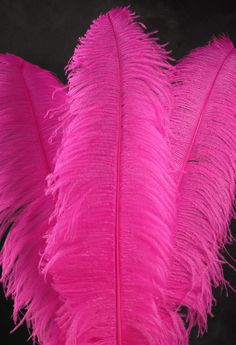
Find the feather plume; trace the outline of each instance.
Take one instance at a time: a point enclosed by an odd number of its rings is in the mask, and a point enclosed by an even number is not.
[[[43,270],[52,274],[54,287],[64,301],[64,309],[60,317],[68,328],[66,345],[78,344],[157,345],[179,344],[185,333],[180,316],[166,307],[165,293],[170,257],[175,204],[175,192],[170,171],[170,154],[167,142],[169,123],[168,117],[172,105],[170,89],[171,69],[166,51],[150,35],[143,32],[143,25],[134,21],[135,15],[126,8],[112,10],[95,21],[76,49],[68,67],[69,74],[68,99],[70,110],[65,116],[64,135],[57,159],[54,172],[49,179],[49,192],[58,197],[55,211],[56,223],[50,234],[44,257],[47,262]]]
[[[207,329],[207,314],[212,315],[211,309],[215,300],[212,293],[212,287],[222,286],[227,287],[227,283],[224,278],[222,265],[226,262],[222,254],[225,244],[232,241],[229,226],[229,221],[233,214],[232,207],[235,195],[236,157],[236,84],[235,80],[236,72],[236,51],[231,41],[226,37],[215,38],[207,45],[194,50],[177,64],[173,80],[174,100],[174,106],[170,123],[173,134],[171,140],[172,153],[176,171],[175,178],[177,189],[177,213],[175,231],[175,248],[172,260],[169,282],[170,288],[169,302],[177,307],[183,306],[187,307],[186,319],[189,331],[196,323],[199,327],[199,334]]]
[[[49,228],[48,221],[54,205],[51,196],[45,196],[46,176],[53,170],[54,162],[54,156],[60,140],[60,134],[50,145],[49,140],[54,133],[58,120],[56,114],[51,118],[45,118],[46,113],[53,108],[63,107],[65,100],[64,88],[52,74],[11,54],[0,55],[0,145],[1,149],[0,166],[0,225],[1,235],[6,237],[1,253],[2,276],[1,280],[7,297],[11,295],[14,301],[13,319],[16,324],[20,312],[25,310],[25,315],[16,328],[25,320],[29,329],[32,329],[33,341],[37,338],[42,345],[64,344],[62,331],[58,327],[56,319],[56,313],[60,306],[58,295],[52,288],[49,279],[46,283],[39,269],[40,256],[44,249],[46,241],[45,237]],[[5,232],[10,229],[9,234]]]

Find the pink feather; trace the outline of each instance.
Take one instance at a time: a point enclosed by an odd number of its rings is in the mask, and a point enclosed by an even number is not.
[[[2,275],[1,279],[6,296],[12,296],[14,303],[13,319],[16,324],[18,313],[25,309],[25,315],[17,327],[26,319],[28,329],[32,329],[33,340],[38,339],[41,345],[54,345],[63,344],[63,332],[59,329],[56,318],[56,314],[61,304],[58,299],[58,295],[51,287],[51,283],[45,281],[39,270],[40,253],[45,249],[45,237],[49,229],[48,221],[54,205],[51,196],[44,196],[46,185],[46,177],[54,168],[54,156],[60,140],[60,134],[51,145],[49,140],[58,124],[58,119],[56,115],[52,118],[44,118],[50,108],[64,107],[65,98],[64,88],[52,74],[13,55],[0,55],[0,145],[1,149],[0,168],[0,230],[2,236],[10,228],[1,253]]]
[[[126,8],[114,9],[97,19],[80,42],[69,65],[69,96],[70,111],[66,114],[64,136],[54,171],[49,180],[49,191],[58,197],[55,211],[56,223],[48,239],[48,244],[44,257],[48,261],[44,271],[52,274],[54,287],[64,301],[64,308],[61,313],[62,325],[68,329],[66,345],[80,344],[123,345],[179,344],[186,334],[181,318],[166,305],[165,294],[169,265],[169,259],[172,248],[172,233],[175,208],[174,186],[171,177],[170,154],[167,142],[169,123],[168,117],[172,106],[170,87],[171,69],[167,61],[167,55],[162,46],[156,44],[156,39],[143,32],[141,25],[133,20],[135,16]]]
[[[177,187],[177,214],[175,230],[175,249],[172,261],[169,280],[170,288],[170,303],[178,308],[182,305],[187,307],[187,318],[189,330],[197,323],[200,334],[207,328],[207,314],[212,315],[211,310],[214,299],[212,293],[212,286],[217,288],[220,284],[227,285],[223,275],[222,263],[227,263],[220,251],[232,238],[230,234],[229,223],[233,213],[232,205],[235,197],[236,159],[236,85],[235,81],[236,71],[236,51],[231,41],[225,37],[212,40],[207,46],[196,49],[177,64],[174,79],[174,108],[171,118],[171,126],[173,131],[172,146],[173,157],[176,168],[175,180]]]

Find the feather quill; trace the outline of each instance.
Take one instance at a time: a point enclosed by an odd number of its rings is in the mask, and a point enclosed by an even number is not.
[[[224,278],[222,265],[226,262],[222,254],[225,244],[232,241],[229,226],[229,221],[233,214],[233,205],[235,194],[236,160],[236,84],[235,80],[236,72],[236,50],[228,37],[215,38],[207,45],[194,50],[177,64],[173,78],[174,106],[170,121],[172,131],[171,146],[176,171],[175,178],[177,189],[177,211],[175,231],[175,248],[172,260],[169,282],[170,288],[169,302],[178,308],[182,306],[187,307],[186,319],[188,323],[188,331],[197,323],[200,333],[207,329],[207,314],[212,315],[211,309],[215,300],[212,293],[212,287],[217,287],[221,284],[226,287],[227,283]]]
[[[60,140],[59,134],[50,145],[49,140],[54,133],[55,127],[58,123],[57,113],[53,118],[44,118],[49,109],[63,107],[65,102],[65,93],[64,88],[52,74],[16,56],[9,54],[2,54],[0,58],[0,145],[1,149],[0,166],[0,226],[1,236],[7,236],[1,251],[2,276],[1,280],[7,297],[11,295],[14,301],[13,319],[15,324],[21,311],[25,310],[25,315],[16,328],[25,320],[29,329],[32,329],[32,336],[34,341],[38,339],[39,343],[45,345],[53,345],[64,344],[62,331],[58,327],[56,313],[60,306],[58,294],[52,289],[50,281],[45,282],[44,277],[39,269],[40,256],[44,249],[46,241],[45,237],[49,228],[48,221],[54,205],[51,196],[45,196],[46,176],[53,170],[54,162],[54,156]],[[5,232],[10,229],[9,234]]]
[[[49,192],[58,197],[55,211],[56,223],[50,234],[44,257],[47,262],[44,270],[51,273],[54,287],[64,301],[61,317],[68,329],[66,344],[152,345],[179,344],[185,333],[181,318],[166,306],[165,293],[170,253],[172,249],[172,234],[175,204],[174,189],[170,171],[170,154],[167,142],[169,124],[168,117],[172,105],[170,89],[171,68],[165,51],[150,34],[143,33],[142,25],[133,20],[137,17],[127,8],[112,10],[95,21],[76,49],[68,67],[69,74],[68,99],[70,110],[65,117],[64,134],[53,174],[49,177]]]

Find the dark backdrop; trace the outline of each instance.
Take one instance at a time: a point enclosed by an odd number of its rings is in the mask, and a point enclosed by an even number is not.
[[[84,1],[74,0],[37,0],[0,0],[0,53],[8,52],[16,54],[35,64],[50,70],[57,74],[61,80],[65,82],[64,67],[72,54],[78,38],[84,34],[93,20],[102,12],[106,11],[115,6],[126,5],[130,4],[135,11],[150,30],[158,29],[161,42],[169,42],[169,47],[173,52],[173,56],[178,60],[193,48],[204,44],[215,34],[225,33],[229,35],[236,45],[236,5],[229,5],[229,1],[207,1],[203,4],[193,0],[183,1],[166,0],[160,1],[142,0],[136,1],[88,0]],[[191,339],[190,345],[236,345],[236,294],[230,291],[227,298],[225,290],[221,295],[219,291],[213,292],[217,298],[217,304],[213,311],[215,316],[209,319],[209,331],[204,337],[197,339]],[[30,339],[27,343],[28,333],[24,326],[12,334],[8,335],[13,326],[11,319],[12,306],[11,301],[6,302],[1,291],[0,306],[0,344],[4,345],[13,344],[19,345],[30,344]],[[236,289],[236,274],[231,268],[225,268],[225,276]],[[228,247],[229,252],[236,257],[236,245]],[[234,227],[232,223],[232,231],[236,237]]]

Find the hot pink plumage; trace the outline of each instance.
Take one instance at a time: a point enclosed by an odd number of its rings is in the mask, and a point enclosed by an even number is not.
[[[167,62],[167,55],[163,48],[133,20],[135,16],[126,8],[112,10],[95,21],[76,49],[69,66],[69,101],[70,109],[64,120],[64,136],[54,171],[49,180],[49,191],[58,197],[55,213],[56,223],[48,239],[48,245],[44,256],[48,261],[44,271],[52,274],[54,287],[64,301],[61,317],[68,330],[66,345],[83,345],[87,344],[112,345],[156,345],[179,344],[185,333],[180,316],[166,307],[165,294],[170,254],[172,247],[172,233],[175,208],[175,194],[170,172],[170,154],[168,146],[169,114],[172,105],[170,89],[171,68]]]
[[[56,319],[56,313],[60,306],[58,295],[51,287],[50,281],[45,282],[43,277],[38,268],[41,253],[45,246],[45,236],[49,228],[48,221],[54,205],[51,196],[44,196],[46,185],[46,176],[53,170],[55,153],[60,139],[59,134],[51,145],[49,139],[58,124],[58,119],[56,115],[52,118],[45,118],[47,111],[52,108],[63,107],[65,100],[65,93],[61,84],[52,74],[13,55],[5,54],[0,56],[0,145],[1,149],[0,166],[0,230],[2,235],[9,229],[1,254],[2,274],[1,280],[7,296],[11,295],[14,301],[14,308],[13,317],[15,322],[20,311],[26,309],[25,318],[28,328],[32,328],[32,334],[34,341],[37,337],[41,345],[54,345],[63,344],[63,332],[59,329]]]
[[[235,195],[236,157],[236,85],[235,81],[236,71],[236,51],[231,41],[226,36],[213,40],[206,46],[194,50],[177,64],[174,79],[174,108],[171,118],[171,126],[173,131],[172,142],[172,152],[176,170],[175,179],[177,187],[177,214],[175,230],[175,249],[172,261],[169,281],[171,294],[170,299],[171,304],[178,307],[182,305],[187,306],[187,318],[190,330],[195,323],[199,326],[200,332],[207,328],[207,313],[211,314],[211,308],[214,301],[212,293],[212,286],[217,287],[221,283],[226,285],[223,274],[222,265],[225,261],[219,251],[231,238],[229,230],[229,222],[232,215],[232,206]]]

